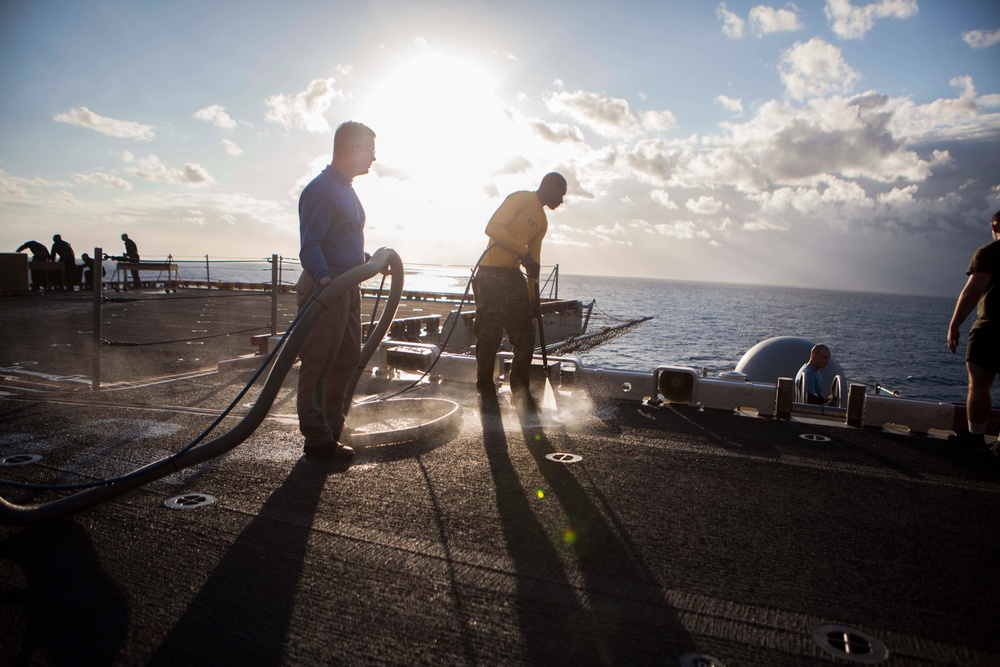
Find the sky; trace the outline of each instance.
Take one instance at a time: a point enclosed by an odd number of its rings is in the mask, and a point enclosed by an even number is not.
[[[79,254],[99,246],[111,254],[122,252],[121,232],[131,235],[144,258],[257,258],[298,255],[297,199],[301,190],[331,159],[333,130],[344,120],[362,121],[376,131],[377,162],[353,183],[365,207],[367,248],[393,247],[405,263],[473,266],[485,246],[484,225],[509,192],[535,189],[545,172],[560,171],[570,183],[565,205],[552,211],[540,261],[565,273],[778,285],[842,290],[956,296],[973,250],[990,241],[989,219],[1000,207],[1000,3],[977,0],[803,0],[797,3],[687,0],[647,2],[443,1],[262,2],[2,0],[0,9],[0,248],[62,234]]]

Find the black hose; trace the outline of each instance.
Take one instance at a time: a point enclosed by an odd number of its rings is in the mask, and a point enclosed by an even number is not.
[[[350,289],[382,272],[388,267],[392,281],[386,308],[376,328],[362,349],[361,358],[349,384],[347,396],[352,396],[363,371],[390,326],[402,293],[404,270],[399,256],[391,249],[381,248],[366,263],[348,271],[320,290],[288,337],[272,367],[257,399],[247,415],[228,432],[210,441],[186,448],[179,454],[152,463],[105,485],[84,490],[72,495],[44,503],[28,506],[17,505],[0,497],[0,522],[13,525],[28,525],[61,518],[95,505],[172,473],[226,453],[245,441],[262,423],[275,399],[287,373],[294,363],[301,347],[313,326],[326,310]]]
[[[461,317],[461,311],[468,298],[470,288],[472,288],[476,273],[482,261],[490,250],[498,244],[492,242],[483,252],[470,272],[470,277],[455,313],[455,317],[450,328],[444,339],[438,347],[438,353],[427,369],[407,386],[387,394],[358,402],[362,404],[388,400],[409,392],[417,388],[420,384],[431,372],[441,358],[450,339]]]

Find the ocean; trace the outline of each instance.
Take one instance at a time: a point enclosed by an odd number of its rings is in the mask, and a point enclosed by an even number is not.
[[[782,287],[621,278],[564,276],[560,277],[559,296],[584,300],[596,299],[596,306],[616,316],[646,315],[655,317],[632,331],[582,356],[585,363],[630,368],[653,368],[658,365],[687,366],[712,372],[733,369],[745,352],[759,342],[777,336],[797,336],[828,345],[848,380],[879,385],[908,397],[964,404],[966,387],[964,348],[953,356],[946,347],[947,329],[955,302],[950,298],[847,292]],[[970,317],[963,329],[963,342],[974,318]]]
[[[595,317],[627,320],[640,317],[653,318],[612,341],[579,355],[586,365],[649,371],[660,365],[684,366],[716,372],[734,369],[745,352],[759,342],[775,336],[798,336],[828,345],[848,380],[873,385],[877,383],[906,397],[964,404],[966,387],[964,344],[973,316],[963,326],[963,344],[958,354],[951,355],[946,346],[947,329],[955,298],[847,292],[796,288],[645,279],[561,275],[558,279],[558,298],[594,302]],[[406,288],[461,293],[465,288],[470,269],[455,267],[407,266]],[[212,280],[270,281],[271,270],[268,264],[216,263],[211,264]],[[183,278],[204,278],[204,262],[180,265]],[[298,263],[283,261],[281,283],[294,283],[299,270]],[[553,280],[549,280],[544,294],[555,296]],[[994,405],[1000,405],[1000,385],[994,387]]]

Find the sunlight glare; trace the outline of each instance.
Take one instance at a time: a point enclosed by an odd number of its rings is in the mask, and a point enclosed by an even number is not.
[[[454,196],[456,187],[473,187],[480,190],[489,182],[490,175],[508,160],[511,152],[510,139],[512,130],[504,112],[504,106],[496,94],[498,83],[497,76],[473,58],[439,53],[424,53],[400,63],[395,69],[376,80],[365,104],[365,120],[378,133],[378,160],[396,172],[403,172],[425,198],[450,192]]]

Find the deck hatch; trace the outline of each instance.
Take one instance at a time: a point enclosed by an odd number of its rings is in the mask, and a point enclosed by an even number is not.
[[[0,466],[15,466],[26,465],[40,461],[43,457],[41,455],[29,454],[12,454],[0,458]]]
[[[172,497],[166,500],[165,504],[168,508],[177,509],[194,509],[216,502],[216,497],[206,494],[190,493],[192,494],[184,494]]]
[[[873,664],[884,661],[888,658],[888,651],[884,644],[876,638],[857,629],[836,625],[823,625],[814,629],[812,633],[813,640],[826,652],[836,657],[858,663]]]
[[[814,442],[830,442],[831,438],[822,435],[809,433],[804,433],[799,435],[799,438],[809,441]]]
[[[564,463],[569,464],[578,462],[582,460],[581,456],[573,454],[560,452],[556,452],[554,453],[546,454],[544,458],[559,463]]]

